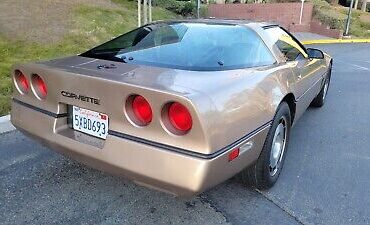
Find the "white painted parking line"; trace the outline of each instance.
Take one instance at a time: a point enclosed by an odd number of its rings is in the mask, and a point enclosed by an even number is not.
[[[350,61],[354,62],[365,63],[370,63],[370,60],[363,60],[351,59]],[[343,62],[345,61],[340,61]]]
[[[369,68],[361,66],[354,64],[349,64],[357,68],[364,70],[370,70]]]
[[[11,124],[10,119],[10,115],[5,116],[1,117],[0,118],[0,134],[4,134],[3,133],[11,131],[17,129]]]
[[[344,62],[346,61],[336,60],[342,64],[348,65],[357,69],[368,71],[370,71],[370,68],[360,65],[352,63]]]

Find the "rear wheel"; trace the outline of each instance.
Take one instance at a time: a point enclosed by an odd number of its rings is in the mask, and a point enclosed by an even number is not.
[[[330,65],[326,75],[324,79],[325,79],[324,84],[318,95],[315,97],[311,103],[311,106],[316,107],[321,107],[324,105],[326,96],[329,88],[331,75],[332,68],[332,64],[330,62]]]
[[[273,186],[277,180],[283,167],[285,156],[286,151],[288,146],[290,130],[291,126],[291,116],[289,107],[286,102],[282,102],[279,106],[275,116],[271,127],[269,131],[266,139],[261,153],[256,163],[253,165],[247,168],[240,173],[240,177],[245,184],[256,187],[260,189],[267,189]]]

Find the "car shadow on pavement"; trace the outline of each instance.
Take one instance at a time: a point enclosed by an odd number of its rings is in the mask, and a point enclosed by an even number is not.
[[[30,152],[35,147],[36,155],[0,170],[0,213],[1,223],[8,224],[48,224],[52,223],[73,224],[161,224],[225,224],[226,220],[220,212],[216,212],[209,204],[198,197],[187,199],[177,198],[168,194],[145,188],[137,185],[121,177],[112,176],[103,172],[89,168],[40,146],[27,138],[23,138],[25,145]],[[15,144],[8,146],[8,150],[22,146]],[[18,131],[13,133],[20,135]]]
[[[184,199],[175,197],[171,195],[139,186],[124,178],[111,175],[91,168],[58,154],[26,137],[17,131],[0,136],[0,142],[5,149],[0,152],[4,154],[2,163],[7,160],[0,168],[0,216],[5,224],[42,224],[57,223],[78,224],[82,223],[93,224],[199,224],[225,224],[229,223],[238,224],[273,224],[277,221],[286,224],[294,224],[289,216],[262,195],[252,189],[248,188],[237,179],[233,178],[196,197]]]

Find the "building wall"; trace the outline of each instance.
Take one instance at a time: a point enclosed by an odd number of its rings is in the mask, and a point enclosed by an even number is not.
[[[295,32],[311,32],[311,28],[313,11],[313,5],[310,3],[304,3],[302,22],[300,25],[300,18],[301,2],[295,2],[293,3],[279,3],[257,4],[213,4],[209,5],[208,13],[210,17],[230,19],[244,19],[258,21],[266,21],[278,23],[290,31]],[[326,25],[319,24],[317,22],[312,24],[312,31],[324,35],[332,35],[329,37],[339,38],[341,33],[338,29],[334,32],[330,30]]]
[[[276,22],[288,28],[292,25],[299,24],[299,21],[301,5],[300,3],[273,3],[269,4],[215,4],[209,5],[209,16],[218,18],[241,19],[247,19],[261,21],[271,21]],[[309,24],[311,20],[312,16],[313,6],[311,3],[305,3],[302,21],[302,24]]]

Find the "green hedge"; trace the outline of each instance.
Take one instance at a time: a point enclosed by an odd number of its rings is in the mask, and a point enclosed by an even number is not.
[[[335,29],[341,29],[343,30],[346,20],[346,15],[339,13],[336,11],[334,10],[320,9],[315,12],[314,17],[315,18],[320,21],[324,24],[328,25],[330,28]]]
[[[181,15],[186,16],[192,15],[196,7],[196,5],[195,1],[188,1],[168,0],[157,0],[153,2],[155,3],[155,5],[159,6],[166,9]]]
[[[345,22],[346,22],[346,15],[333,9],[332,7],[327,1],[323,0],[311,0],[314,6],[314,18],[327,25],[331,28],[334,29],[341,29],[343,30]]]
[[[340,7],[334,7],[330,5],[327,1],[323,0],[310,0],[314,6],[314,18],[315,18],[324,24],[329,25],[331,28],[344,30],[345,25],[347,18],[348,8]],[[361,15],[367,15],[359,10],[352,10],[351,22],[349,31],[350,35],[354,37],[358,37],[369,38],[370,36],[370,23],[360,20]]]

